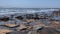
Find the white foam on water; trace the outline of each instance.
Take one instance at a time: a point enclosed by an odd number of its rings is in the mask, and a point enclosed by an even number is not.
[[[29,9],[25,10],[26,9],[22,10],[12,10],[8,9],[10,10],[5,9],[7,10],[2,10],[0,11],[0,15],[12,14],[19,13],[29,13],[27,14],[39,12],[44,12],[48,13],[50,10],[50,12],[53,11],[58,11],[58,9],[43,9],[45,10],[41,9],[36,11],[37,10],[27,10]]]

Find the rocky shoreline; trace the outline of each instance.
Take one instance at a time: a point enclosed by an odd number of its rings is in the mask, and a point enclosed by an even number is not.
[[[43,12],[39,13],[38,12],[31,14],[21,14],[23,15],[19,14],[20,15],[16,14],[7,16],[1,16],[0,19],[0,34],[60,34],[60,10],[58,11],[53,11],[51,15],[50,13],[49,15]]]

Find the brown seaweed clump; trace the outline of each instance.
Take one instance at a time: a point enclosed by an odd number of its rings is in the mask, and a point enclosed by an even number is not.
[[[19,16],[15,17],[16,19],[23,20],[23,17],[22,16]]]
[[[9,17],[3,17],[5,18],[0,18],[0,21],[4,21],[5,22],[9,20]]]

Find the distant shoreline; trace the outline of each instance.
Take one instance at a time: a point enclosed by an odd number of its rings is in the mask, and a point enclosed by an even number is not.
[[[0,6],[0,9],[60,9],[60,8],[15,8],[17,7],[9,8],[1,8]]]

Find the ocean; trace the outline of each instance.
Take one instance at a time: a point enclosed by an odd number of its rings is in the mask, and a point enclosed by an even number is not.
[[[36,12],[38,15],[43,15],[47,14],[48,16],[52,15],[53,11],[58,11],[60,9],[47,9],[35,8],[0,8],[0,18],[8,16],[6,17],[8,17],[12,19],[13,19],[13,21],[11,20],[6,22],[0,21],[2,23],[0,24],[11,23],[17,22],[18,23],[24,22],[22,20],[18,20],[13,17],[22,16],[23,16],[24,19],[26,17],[22,15],[31,14],[35,15]],[[12,18],[10,17],[13,16]],[[40,21],[41,21],[41,20],[40,19]],[[45,21],[45,20],[44,19],[44,21]],[[47,19],[47,21],[48,21],[48,20]]]

